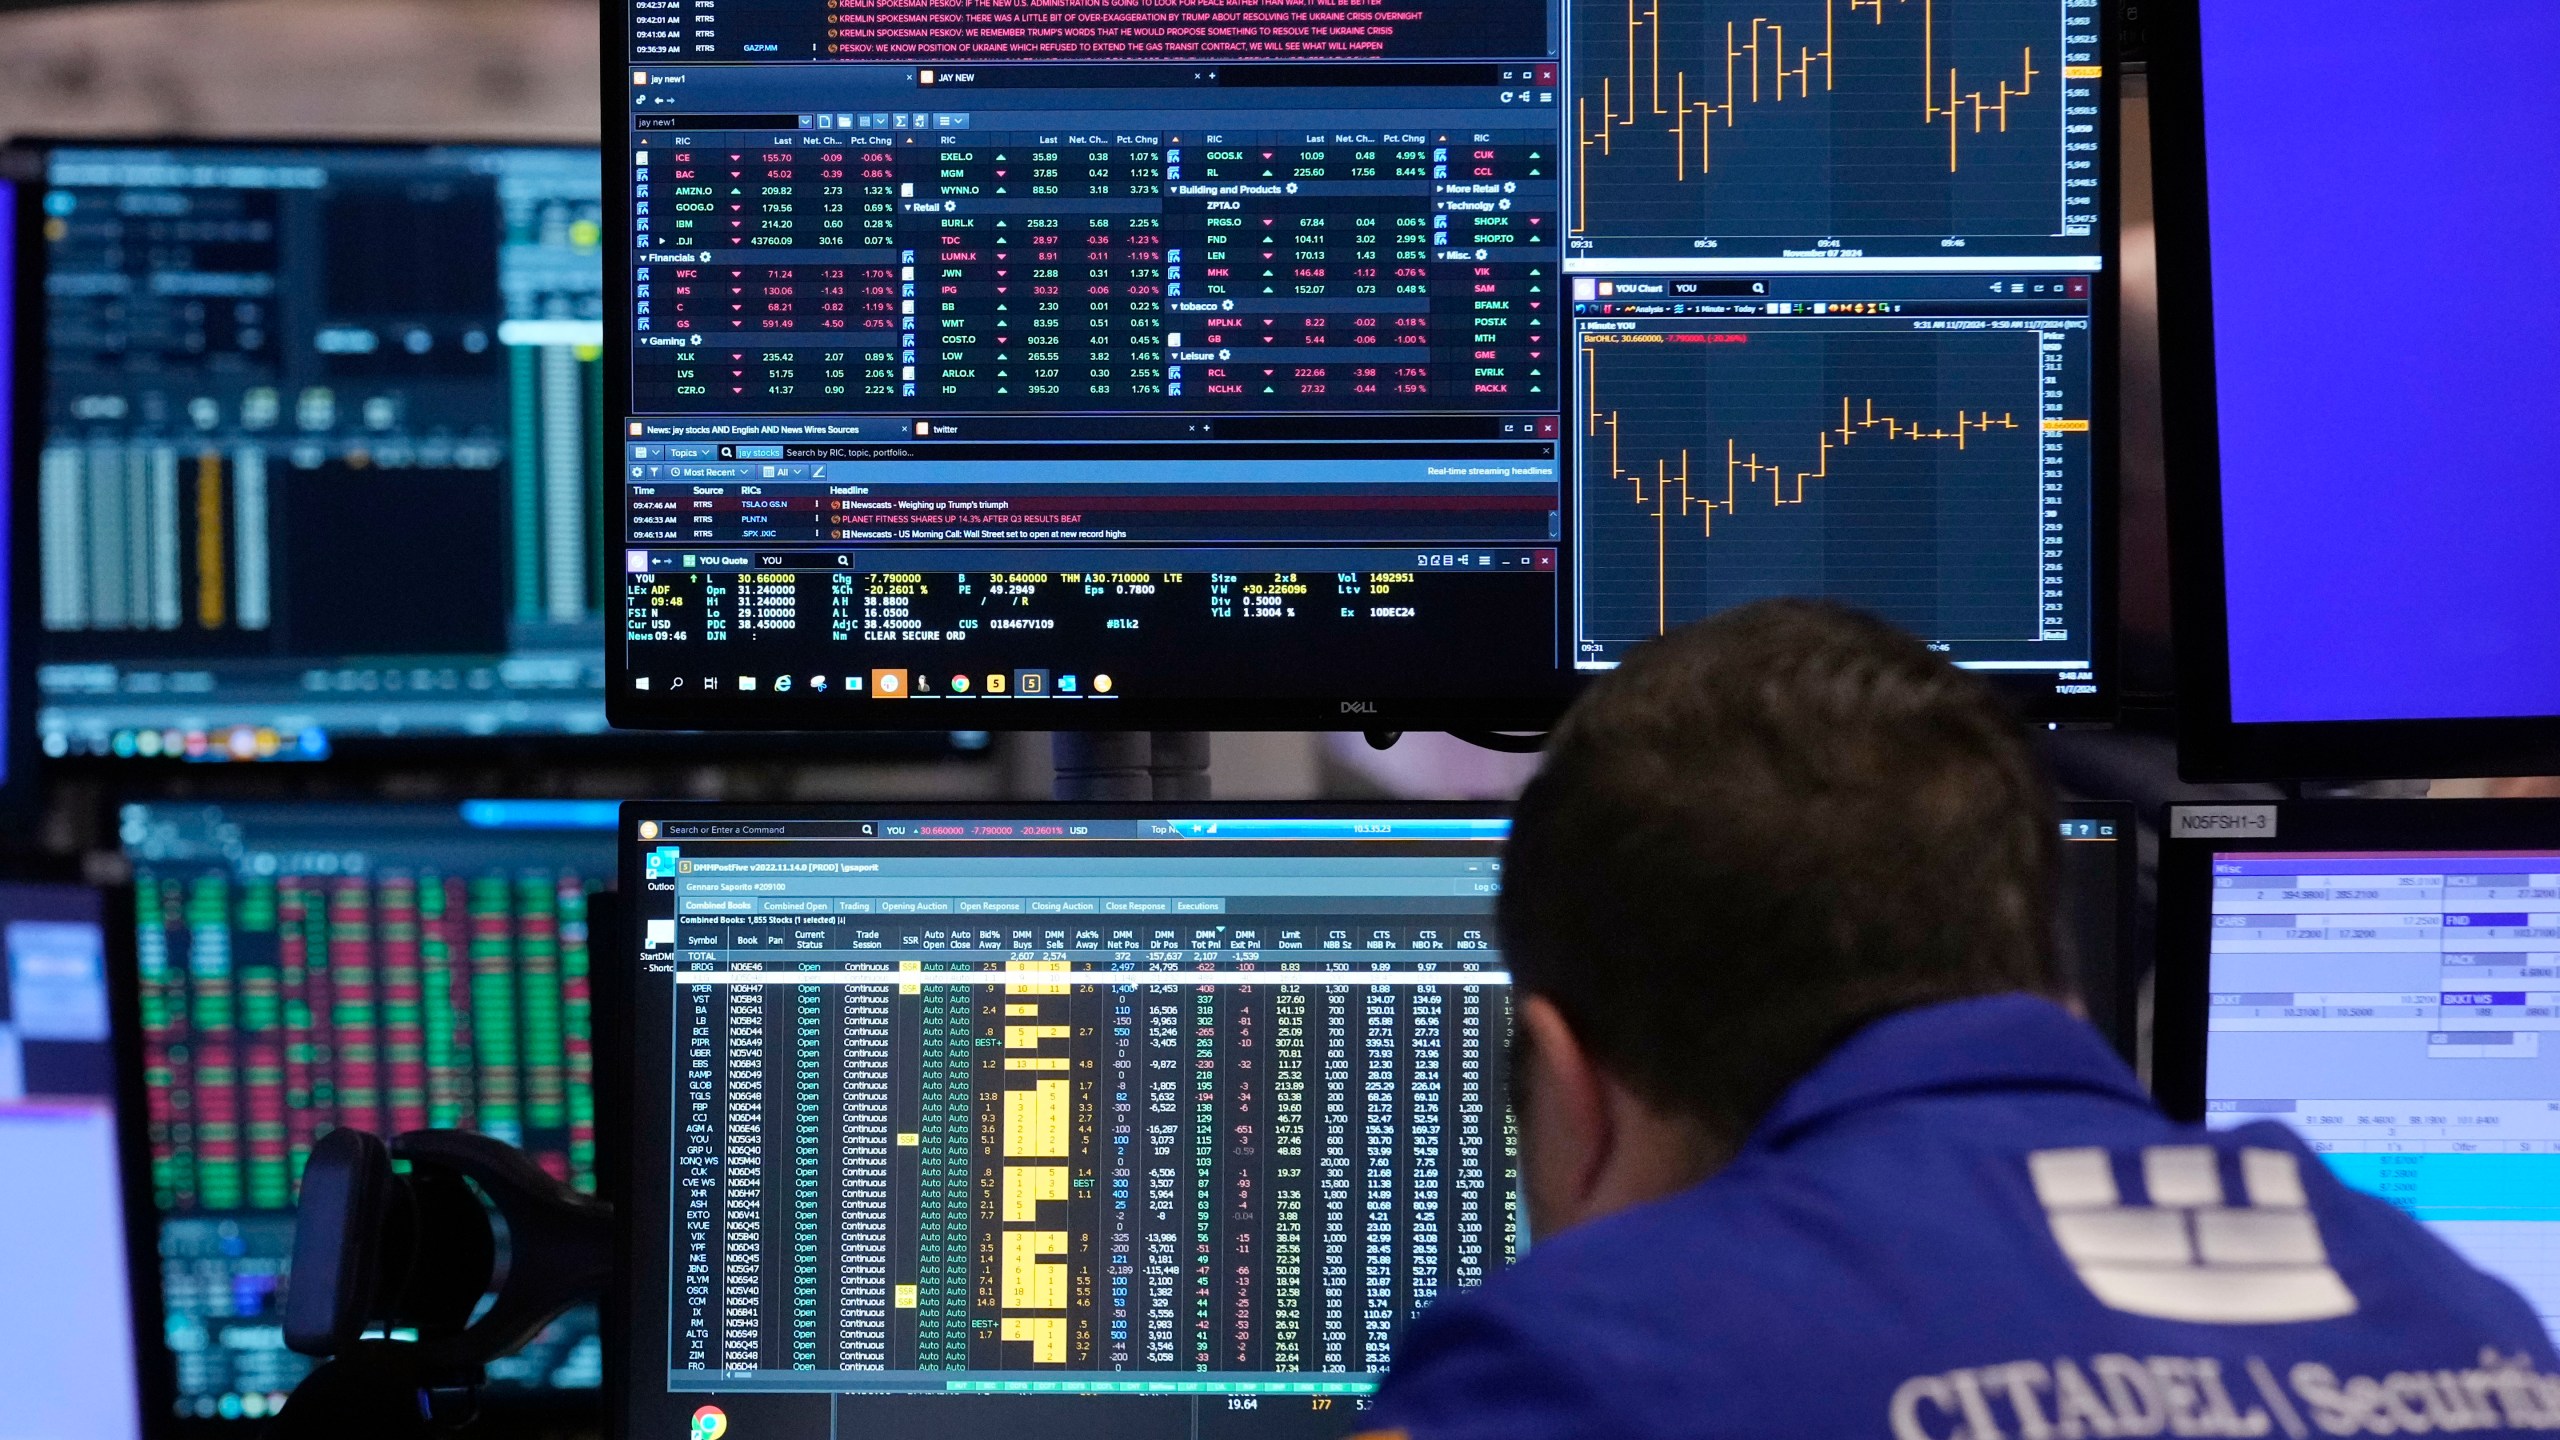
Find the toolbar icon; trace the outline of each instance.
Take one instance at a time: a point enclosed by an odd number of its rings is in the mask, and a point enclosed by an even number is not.
[[[909,696],[909,673],[904,669],[874,669],[870,674],[870,684],[872,692],[878,699],[903,699]]]

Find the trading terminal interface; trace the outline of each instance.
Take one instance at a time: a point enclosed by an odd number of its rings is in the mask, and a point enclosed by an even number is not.
[[[177,1415],[194,1420],[254,1420],[275,1410],[312,1362],[283,1348],[281,1291],[291,1250],[295,1190],[312,1142],[332,1127],[351,1124],[384,1135],[425,1127],[474,1129],[519,1146],[553,1176],[592,1189],[595,1165],[587,901],[610,881],[612,805],[475,800],[460,807],[152,804],[124,809],[121,841],[135,871],[149,1193],[157,1205],[165,1339],[175,1367]],[[601,1382],[596,1312],[581,1308],[556,1322],[522,1352],[490,1365],[494,1394],[520,1399],[526,1390],[591,1390]]]
[[[1927,639],[1957,663],[1993,674],[2040,675],[2053,695],[2097,694],[2091,444],[2093,288],[2089,275],[1975,273],[1903,275],[1578,275],[1571,281],[1581,409],[1573,424],[1578,464],[1575,665],[1602,670],[1666,628],[1770,594],[1820,594],[1855,605]]]
[[[2220,1126],[2275,1119],[2296,1129],[2342,1179],[2404,1207],[2475,1264],[2513,1284],[2560,1338],[2560,1226],[2551,1203],[2560,1181],[2560,1043],[2544,1055],[2543,1038],[2560,1039],[2560,848],[2541,849],[2223,853],[2211,859],[2209,1014],[2204,1076],[2206,1120]]]
[[[43,638],[39,727],[47,754],[221,760],[320,758],[342,739],[594,732],[602,728],[600,351],[602,319],[598,158],[592,148],[204,146],[55,148],[45,200],[48,355],[40,478]]]
[[[1004,1425],[1047,1436],[1337,1435],[1353,1428],[1405,1322],[1436,1295],[1478,1283],[1517,1249],[1516,1148],[1504,1092],[1509,989],[1490,931],[1505,823],[1490,812],[944,814],[634,805],[624,808],[624,868],[638,950],[614,960],[636,971],[631,1407],[635,1432],[673,1432],[699,1412],[727,1417],[741,1433],[984,1434]]]
[[[608,110],[617,265],[630,280],[606,382],[621,460],[613,713],[632,724],[923,725],[952,702],[1088,712],[1277,724],[1542,718],[1632,641],[1769,593],[1831,594],[1879,609],[2052,714],[2101,700],[2095,476],[2103,471],[2104,145],[2098,8],[2078,0],[1793,0],[1778,13],[1712,0],[1021,6],[817,4],[814,0],[629,0]],[[1610,305],[1672,290],[1729,302],[1692,311],[1728,347],[1692,355]],[[1596,463],[1597,416],[1617,412],[1634,445],[1623,473]]]

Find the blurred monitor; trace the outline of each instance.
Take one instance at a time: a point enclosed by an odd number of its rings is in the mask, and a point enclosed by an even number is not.
[[[2193,0],[2149,8],[2167,466],[2176,528],[2182,768],[2192,780],[2547,774],[2560,769],[2560,594],[2545,579],[2560,538],[2560,434],[2537,422],[2553,391],[2560,291],[2518,278],[2507,239],[2560,229],[2560,189],[2527,179],[2560,171],[2560,92],[2546,59],[2560,43],[2560,7],[2543,0],[2476,0],[2418,8],[2395,0],[2343,0],[2305,26],[2264,0]],[[2340,77],[2390,76],[2388,105],[2340,105]],[[2408,277],[2408,293],[2385,299],[2374,277]],[[2426,43],[2411,45],[2410,23],[2423,16]]]
[[[2343,1180],[2403,1207],[2475,1264],[2513,1284],[2560,1336],[2560,1212],[2552,1202],[2560,1190],[2560,803],[2541,801],[2353,801],[2171,808],[2162,857],[2157,1088],[2171,1110],[2223,1127],[2271,1120],[2294,1128]]]
[[[282,1346],[280,1293],[292,1244],[294,1192],[311,1142],[331,1127],[350,1124],[384,1135],[430,1126],[475,1129],[522,1147],[548,1172],[592,1190],[595,1154],[587,905],[611,877],[611,803],[478,801],[456,806],[151,804],[124,809],[121,841],[135,871],[139,1033],[150,1197],[157,1229],[161,1333],[147,1335],[174,1371],[173,1413],[185,1422],[256,1420],[272,1413],[311,1364]],[[492,1405],[522,1408],[575,1405],[599,1384],[600,1349],[593,1309],[568,1313],[522,1353],[491,1365]]]
[[[8,1397],[0,1434],[32,1440],[132,1440],[141,1423],[124,1187],[121,1180],[105,895],[85,886],[0,882],[0,1164],[0,1297],[0,1393]],[[119,943],[117,964],[130,965],[130,956]]]
[[[319,758],[343,741],[586,734],[603,728],[599,537],[600,178],[594,149],[460,145],[56,145],[43,200],[46,365],[41,409],[42,745],[52,756]]]

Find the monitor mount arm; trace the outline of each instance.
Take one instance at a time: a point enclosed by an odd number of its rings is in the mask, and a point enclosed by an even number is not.
[[[453,1130],[413,1130],[387,1142],[365,1131],[341,1127],[315,1142],[304,1170],[283,1323],[289,1348],[324,1361],[295,1390],[269,1430],[278,1440],[363,1435],[391,1440],[454,1429],[473,1418],[487,1362],[518,1350],[568,1307],[600,1298],[610,1275],[612,1207],[546,1174],[519,1150],[486,1136]],[[503,1264],[493,1209],[507,1236]],[[404,1331],[416,1339],[377,1338]]]

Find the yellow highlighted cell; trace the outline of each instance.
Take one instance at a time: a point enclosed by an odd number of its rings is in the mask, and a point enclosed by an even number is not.
[[[1068,1267],[1062,1260],[1054,1261],[1044,1258],[1064,1255],[1068,1245],[1065,1231],[1017,1230],[1001,1232],[999,1305],[1002,1310],[1062,1310],[1066,1308]]]
[[[918,1307],[918,1285],[911,1283],[896,1285],[894,1296],[894,1307],[901,1309],[914,1309]]]
[[[1001,1321],[1002,1340],[1029,1342],[1032,1346],[1032,1364],[1064,1364],[1066,1359],[1067,1320],[1063,1317],[1006,1316]]]
[[[1040,1201],[1063,1201],[1069,1197],[1069,1169],[1064,1166],[1004,1166],[1002,1170],[1002,1217],[1008,1223],[1032,1223],[1039,1219],[1037,1206]]]
[[[1005,969],[1009,972],[1048,973],[1062,973],[1070,970],[1070,963],[1063,960],[1016,960],[1006,962]],[[1039,984],[1009,983],[1005,988],[1006,993],[1012,995],[1066,995],[1071,987],[1061,984]]]
[[[1043,1079],[1029,1089],[1007,1090],[1003,1094],[1002,1153],[1005,1158],[1066,1158],[1070,1153],[1069,1115],[1070,1081]]]

